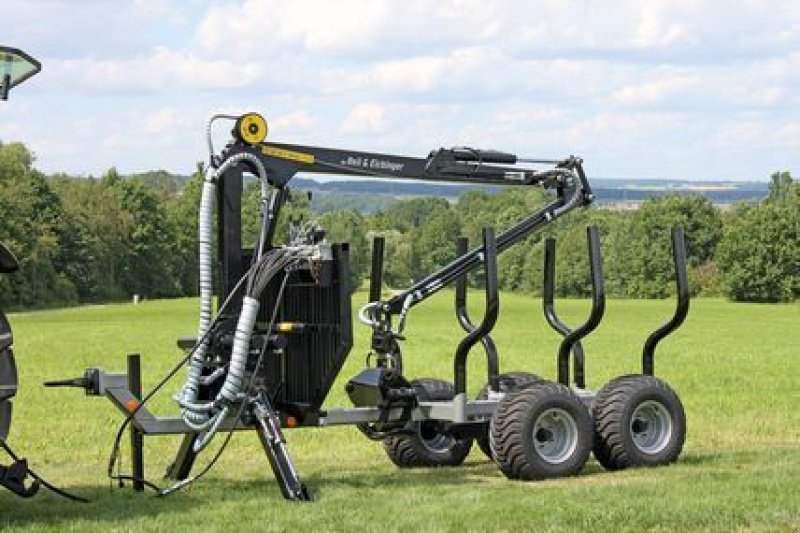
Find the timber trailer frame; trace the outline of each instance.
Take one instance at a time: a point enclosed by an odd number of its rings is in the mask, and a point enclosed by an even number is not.
[[[685,438],[685,415],[677,395],[664,382],[653,377],[653,355],[657,343],[681,324],[688,310],[689,298],[682,231],[672,231],[679,304],[673,319],[653,333],[645,343],[642,374],[616,378],[596,394],[585,387],[583,350],[580,341],[600,324],[605,304],[598,228],[588,228],[593,302],[589,320],[573,330],[560,321],[554,310],[555,241],[546,240],[544,310],[548,323],[564,337],[558,352],[558,377],[552,382],[526,372],[500,373],[497,350],[490,334],[499,314],[497,255],[568,212],[591,203],[592,192],[579,158],[552,160],[521,158],[508,153],[467,148],[437,149],[424,158],[266,142],[267,123],[259,114],[213,117],[208,128],[209,159],[200,211],[201,315],[197,338],[179,340],[190,362],[187,383],[175,398],[182,410],[182,417],[156,418],[144,404],[155,391],[142,398],[140,356],[129,354],[127,374],[111,374],[94,367],[78,378],[48,384],[84,388],[88,395],[104,395],[127,416],[130,428],[133,486],[144,490],[144,436],[178,434],[185,437],[166,476],[176,482],[163,495],[194,480],[190,476],[197,455],[216,433],[256,429],[284,497],[293,501],[312,499],[289,455],[282,428],[355,425],[370,439],[382,441],[390,459],[400,467],[453,466],[464,461],[474,440],[508,478],[530,480],[570,475],[580,471],[592,450],[607,469],[675,462]],[[369,302],[357,316],[373,330],[366,368],[347,383],[346,390],[355,407],[328,409],[321,407],[352,346],[348,243],[328,244],[323,230],[315,225],[291,226],[288,245],[273,245],[278,213],[289,196],[288,183],[297,172],[365,177],[544,187],[555,192],[555,200],[496,236],[492,228],[484,228],[482,245],[469,250],[465,239],[458,240],[456,257],[449,264],[387,300],[380,300],[384,240],[374,238]],[[408,311],[446,286],[455,284],[456,315],[466,334],[454,351],[454,384],[433,378],[407,379],[400,344]],[[254,249],[242,247],[241,202],[244,174],[258,176],[262,185],[261,230]],[[466,275],[482,268],[485,274],[486,312],[477,324],[466,312]],[[487,357],[487,384],[476,399],[467,398],[467,356],[479,342]],[[210,242],[214,201],[217,220],[217,315],[211,320]],[[211,138],[212,123],[220,119],[235,121],[231,141],[216,155]],[[575,368],[570,377],[570,354]]]

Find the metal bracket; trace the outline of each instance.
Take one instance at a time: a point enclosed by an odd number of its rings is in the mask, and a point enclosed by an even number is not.
[[[21,459],[8,466],[0,465],[0,485],[21,497],[28,498],[37,494],[40,487],[39,481],[35,480],[31,485],[26,487],[25,484],[28,474],[27,460]]]

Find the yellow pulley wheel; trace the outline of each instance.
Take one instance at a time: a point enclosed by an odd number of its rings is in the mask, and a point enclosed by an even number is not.
[[[240,140],[248,144],[254,145],[262,142],[266,138],[268,131],[267,121],[259,113],[247,113],[239,118],[236,123],[234,130],[234,135]]]

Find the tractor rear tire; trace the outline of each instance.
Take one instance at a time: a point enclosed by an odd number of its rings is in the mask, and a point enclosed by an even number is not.
[[[594,456],[607,470],[617,470],[638,466],[658,466],[675,462],[681,453],[686,433],[686,422],[684,409],[677,394],[662,380],[646,375],[629,375],[616,378],[608,383],[598,394],[594,403],[595,435]]]
[[[0,443],[5,442],[8,437],[11,422],[12,408],[12,403],[8,401],[0,401]]]
[[[593,428],[590,414],[579,398],[568,388],[560,384],[549,382],[539,382],[519,391],[510,393],[504,398],[493,415],[490,430],[490,445],[495,461],[505,476],[511,479],[534,480],[568,476],[578,473],[583,467],[592,449]]]
[[[412,432],[388,437],[383,440],[384,449],[392,462],[400,468],[422,467],[455,466],[461,465],[469,453],[473,442],[473,438],[458,438],[448,432],[445,422],[434,420],[428,420],[413,423]],[[454,397],[454,386],[447,381],[430,378],[420,378],[410,383],[416,389],[418,399],[422,401],[452,401]]]
[[[499,387],[499,391],[503,393],[509,393],[521,390],[533,384],[544,381],[544,379],[534,374],[522,371],[515,371],[498,375]],[[494,460],[489,441],[489,425],[487,422],[485,434],[475,439],[480,449],[490,460]],[[484,400],[488,398],[489,386],[488,384],[481,389],[476,398],[478,400]]]
[[[4,442],[7,438],[10,430],[12,411],[11,399],[16,395],[18,387],[18,376],[12,348],[12,334],[10,326],[4,314],[0,310],[0,442]]]

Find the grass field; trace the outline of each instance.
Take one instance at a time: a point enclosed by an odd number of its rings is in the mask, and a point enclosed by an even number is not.
[[[174,339],[195,330],[196,300],[154,301],[137,306],[113,305],[11,315],[21,381],[10,441],[45,477],[92,500],[88,505],[69,503],[46,492],[26,502],[0,491],[0,527],[24,530],[267,530],[507,530],[686,531],[800,531],[800,305],[747,305],[702,298],[694,302],[685,327],[664,342],[656,357],[656,373],[673,384],[684,402],[689,426],[686,445],[679,464],[663,468],[606,473],[591,459],[579,477],[535,483],[508,482],[476,447],[462,468],[400,471],[387,460],[379,443],[369,442],[354,427],[289,432],[290,447],[301,473],[319,501],[309,505],[284,503],[255,434],[239,433],[216,468],[195,486],[164,499],[110,487],[105,474],[107,456],[121,417],[105,399],[86,398],[76,389],[43,389],[42,380],[78,376],[86,367],[101,366],[110,371],[124,371],[126,352],[142,352],[146,387],[152,385],[180,357]],[[673,302],[610,300],[604,323],[586,342],[588,385],[597,389],[615,375],[638,371],[641,344],[648,331],[671,315]],[[541,302],[531,297],[503,293],[500,321],[495,333],[503,370],[525,369],[554,377],[557,337],[541,319]],[[452,377],[452,353],[460,336],[452,310],[452,293],[446,292],[410,314],[404,350],[408,376]],[[357,343],[327,402],[328,406],[347,405],[343,383],[362,367],[367,345],[367,330],[357,326]],[[147,442],[147,476],[157,483],[179,442],[173,438],[149,438]],[[174,415],[176,410],[169,398],[184,377],[182,372],[152,407],[161,415]],[[567,300],[559,303],[563,315],[574,323],[589,309],[587,301]],[[475,393],[483,384],[481,353],[474,351],[469,388]],[[212,455],[207,452],[197,462],[200,466]]]

